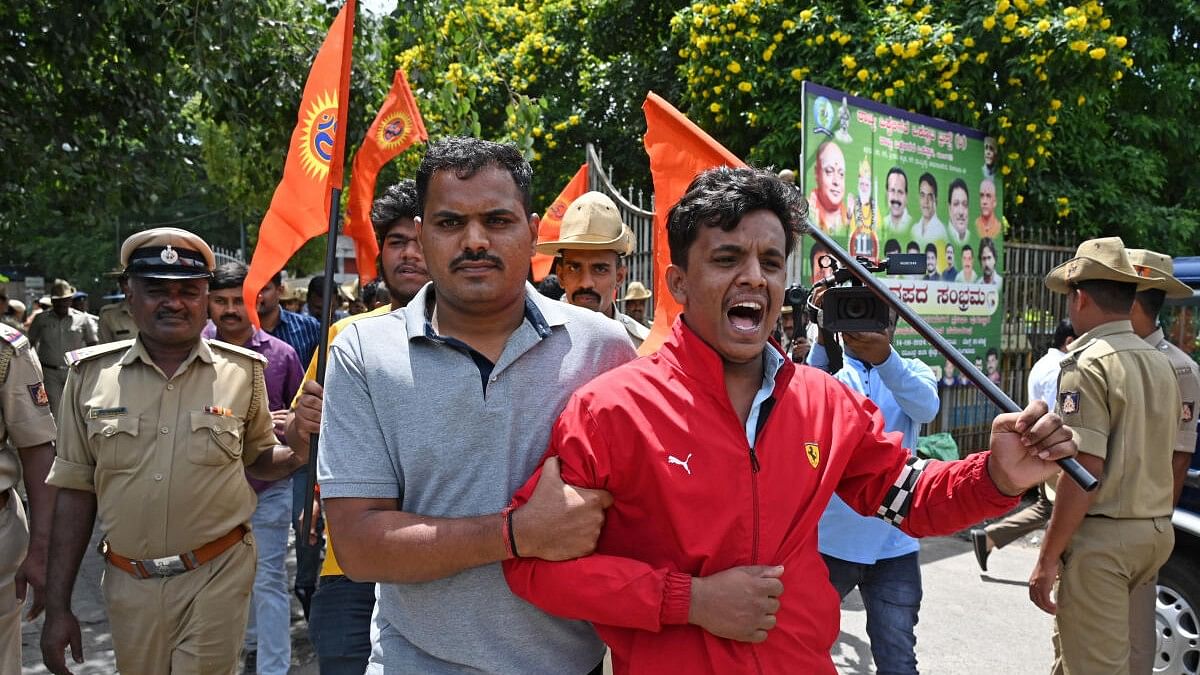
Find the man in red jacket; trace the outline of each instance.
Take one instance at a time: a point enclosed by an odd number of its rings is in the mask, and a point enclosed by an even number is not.
[[[1077,452],[1069,429],[1039,401],[1020,413],[1001,415],[993,422],[991,450],[957,462],[919,461],[900,447],[900,434],[884,434],[884,421],[873,404],[817,369],[795,367],[768,338],[779,316],[795,225],[805,214],[793,191],[767,171],[721,168],[700,175],[668,216],[671,259],[666,285],[685,310],[660,352],[600,375],[575,393],[553,428],[548,454],[561,466],[562,479],[574,485],[608,490],[614,499],[593,555],[559,563],[520,557],[523,539],[519,528],[509,532],[513,556],[503,566],[512,591],[547,612],[593,622],[612,651],[614,673],[835,673],[828,651],[839,631],[839,602],[817,549],[817,522],[834,491],[858,512],[883,518],[915,536],[949,533],[1015,506],[1019,494],[1058,471],[1052,460]],[[514,498],[519,505],[540,489],[536,473]]]

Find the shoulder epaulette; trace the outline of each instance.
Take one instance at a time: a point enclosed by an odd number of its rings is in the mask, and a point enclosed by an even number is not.
[[[209,339],[207,341],[210,347],[214,347],[256,360],[264,364],[268,361],[266,357],[259,353],[252,350],[230,344],[222,341]]]
[[[6,324],[0,323],[0,339],[12,346],[18,353],[29,347],[29,342],[27,337],[20,331]]]
[[[102,306],[99,311],[98,315],[102,315],[106,313],[106,312],[117,311],[122,308],[123,302],[119,301],[118,302],[110,303]]]
[[[68,366],[73,366],[83,361],[88,360],[103,355],[125,350],[129,348],[133,343],[134,339],[126,339],[82,348],[77,350],[70,351],[65,354],[65,359]]]

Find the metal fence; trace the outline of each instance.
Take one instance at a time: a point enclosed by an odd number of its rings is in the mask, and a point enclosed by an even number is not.
[[[1056,323],[1066,316],[1066,297],[1050,293],[1042,279],[1050,269],[1073,256],[1076,239],[1074,234],[1058,228],[1025,227],[1011,229],[1003,246],[1003,324],[1001,340],[1001,388],[1020,405],[1026,404],[1027,378],[1030,367],[1048,348]],[[633,230],[637,243],[634,254],[630,257],[627,281],[640,281],[655,293],[652,265],[654,202],[652,195],[631,186],[621,190],[617,188],[611,170],[605,171],[600,152],[589,143],[587,150],[589,189],[604,192],[616,202],[624,220]],[[999,411],[975,386],[944,387],[941,391],[942,404],[939,416],[925,427],[923,433],[950,432],[963,454],[987,447],[991,421]],[[798,267],[789,266],[790,276],[797,277]]]

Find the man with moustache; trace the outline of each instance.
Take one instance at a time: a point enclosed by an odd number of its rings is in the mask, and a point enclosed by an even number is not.
[[[975,221],[976,230],[979,237],[995,238],[1001,234],[1001,224],[995,213],[996,199],[996,190],[994,180],[990,178],[984,178],[981,182],[979,190],[979,199],[981,214]]]
[[[559,257],[558,273],[565,292],[563,300],[571,304],[593,310],[617,321],[627,332],[635,348],[639,347],[649,334],[647,327],[616,309],[615,302],[617,292],[624,280],[627,272],[626,257],[633,252],[634,236],[629,227],[622,222],[616,205],[608,196],[598,192],[588,192],[574,200],[563,215],[558,240],[538,242],[538,253]]]
[[[289,480],[261,481],[248,475],[247,480],[257,496],[257,502],[251,521],[257,544],[257,561],[252,600],[245,641],[246,672],[262,675],[286,675],[291,664],[290,601],[286,563],[287,546],[292,510],[292,488]],[[208,310],[211,322],[202,333],[203,337],[252,350],[265,358],[264,377],[268,402],[277,437],[281,441],[288,406],[300,387],[303,373],[296,351],[289,345],[251,324],[243,299],[243,287],[248,268],[242,263],[234,261],[218,266],[209,285]]]
[[[889,212],[884,225],[894,237],[906,233],[912,221],[912,217],[907,210],[907,175],[901,167],[895,166],[889,170],[886,178],[887,196]]]
[[[965,283],[974,283],[976,280],[976,273],[974,269],[974,251],[970,244],[963,245],[961,254],[962,268],[958,275],[958,281]]]
[[[819,144],[815,154],[814,168],[816,187],[808,196],[809,218],[813,225],[828,233],[839,233],[848,228],[850,222],[848,210],[844,202],[845,190],[845,159],[842,150],[831,138]]]
[[[121,260],[130,278],[130,303],[139,337],[85,349],[69,354],[70,370],[60,411],[55,459],[46,482],[58,488],[51,537],[46,592],[46,619],[41,640],[43,659],[52,674],[68,673],[63,652],[69,643],[75,662],[83,662],[79,624],[71,609],[72,588],[97,517],[104,537],[100,550],[107,563],[102,583],[118,670],[125,675],[234,672],[244,636],[255,566],[254,538],[250,530],[255,498],[245,473],[264,481],[284,478],[308,460],[276,442],[264,379],[265,359],[256,352],[201,337],[207,314],[207,293],[215,259],[209,246],[193,233],[174,228],[156,228],[131,235],[121,247]]]
[[[554,427],[545,466],[517,494],[512,507],[526,509],[559,474],[571,485],[605,489],[613,496],[595,554],[554,562],[540,552],[519,524],[504,574],[515,593],[549,612],[594,623],[613,652],[613,673],[834,673],[829,651],[837,635],[838,601],[817,548],[816,524],[835,490],[858,513],[878,516],[916,536],[955,531],[985,514],[999,514],[1016,504],[1021,491],[1059,470],[1050,460],[1075,452],[1069,430],[1039,402],[1022,412],[1002,415],[993,421],[991,450],[954,463],[919,460],[901,447],[899,434],[888,434],[878,407],[819,370],[793,365],[769,338],[780,313],[797,220],[804,216],[795,194],[768,171],[720,168],[702,173],[667,215],[671,264],[666,272],[667,288],[684,309],[660,351],[602,375],[575,392]]]
[[[600,531],[607,494],[565,486],[548,469],[538,492],[521,509],[506,509],[512,494],[532,472],[544,452],[552,424],[573,389],[635,355],[623,328],[600,314],[543,297],[527,283],[539,219],[531,210],[531,169],[516,147],[456,136],[430,145],[417,173],[417,236],[431,280],[403,309],[347,325],[330,348],[318,464],[322,498],[338,561],[350,578],[379,582],[368,672],[600,673],[604,647],[589,624],[553,618],[511,595],[498,565],[518,547],[522,553],[561,561],[591,552]]]
[[[983,238],[979,244],[980,257],[982,268],[982,274],[979,282],[983,284],[999,286],[1003,280],[996,270],[996,265],[998,257],[995,243],[993,239],[989,238]]]
[[[955,265],[955,249],[952,243],[948,242],[945,246],[945,261],[946,265],[941,275],[941,280],[949,282],[955,281],[958,276],[959,272]]]
[[[968,243],[969,237],[968,225],[969,211],[969,192],[966,182],[960,178],[956,178],[950,185],[948,198],[950,219],[950,225],[948,235],[948,240],[956,244],[961,245]]]
[[[327,532],[324,562],[320,571],[320,578],[312,603],[309,625],[309,634],[317,653],[320,670],[324,675],[360,675],[366,670],[371,648],[370,635],[371,617],[375,604],[375,583],[357,582],[346,576],[338,562],[332,544],[331,533]],[[363,318],[384,315],[406,306],[428,281],[429,277],[416,233],[414,219],[418,216],[415,182],[410,178],[388,187],[372,204],[371,219],[380,251],[379,266],[389,301],[366,314],[351,316],[330,326],[330,343],[349,325]],[[287,432],[289,443],[308,449],[313,434],[320,431],[323,394],[323,386],[316,382],[317,360],[315,354],[306,371],[303,388],[294,401],[294,414],[288,419]],[[314,514],[319,513],[320,500],[314,502]]]

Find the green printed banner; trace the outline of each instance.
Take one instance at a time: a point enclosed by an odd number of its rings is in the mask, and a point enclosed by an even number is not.
[[[925,274],[885,278],[888,287],[998,384],[1002,318],[1003,186],[997,171],[996,144],[980,131],[902,110],[807,82],[802,93],[804,137],[800,186],[807,198],[810,225],[826,232],[854,255],[878,262],[895,253],[916,253],[925,255]],[[903,356],[920,358],[934,367],[947,385],[965,382],[944,365],[946,360],[909,327],[900,326],[894,345]],[[807,238],[802,243],[798,272],[806,285],[826,275],[817,263],[826,252]]]

